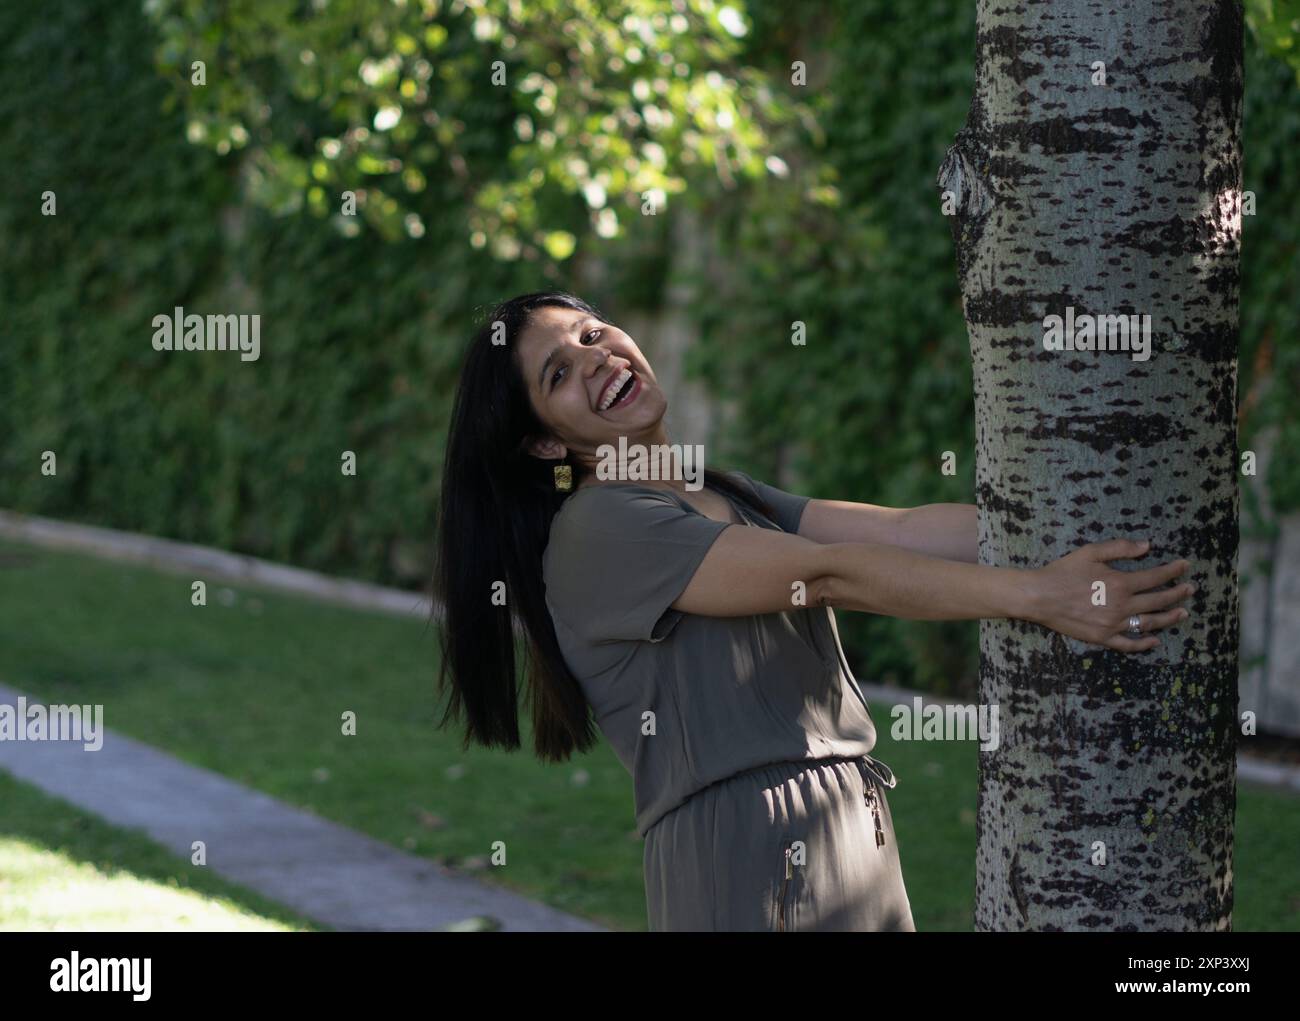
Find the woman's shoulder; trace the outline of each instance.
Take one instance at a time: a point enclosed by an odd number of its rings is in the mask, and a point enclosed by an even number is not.
[[[548,607],[579,639],[589,644],[622,641],[658,642],[670,632],[678,616],[666,615],[714,541],[730,523],[704,516],[670,490],[632,483],[601,483],[584,487],[565,498],[553,519],[543,565]]]
[[[630,482],[602,482],[580,487],[563,502],[554,520],[582,524],[597,524],[609,520],[609,516],[624,513],[635,513],[641,506],[666,504],[672,507],[680,507],[681,503],[675,495],[666,490]]]
[[[698,515],[691,505],[669,490],[633,482],[596,482],[580,487],[564,500],[552,520],[550,537],[555,538],[557,534],[579,534],[594,531],[617,532],[628,524],[657,522],[680,515]],[[757,495],[757,486],[749,476],[740,471],[726,471],[726,475],[746,491]]]
[[[686,502],[668,490],[629,482],[602,482],[580,487],[564,500],[551,522],[545,560],[558,548],[578,549],[585,555],[598,556],[622,548],[629,542],[644,541],[647,536],[689,528],[692,523],[683,519],[703,517]]]

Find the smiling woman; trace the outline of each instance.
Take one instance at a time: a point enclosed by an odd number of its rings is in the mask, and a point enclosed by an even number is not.
[[[705,489],[691,493],[680,478],[635,481],[602,478],[594,469],[604,446],[667,447],[666,397],[637,343],[591,305],[568,294],[537,292],[496,308],[469,346],[457,394],[444,467],[437,579],[442,604],[442,685],[451,698],[442,722],[462,716],[469,741],[515,749],[521,744],[513,623],[522,623],[528,648],[527,690],[537,755],[557,762],[594,745],[596,725],[633,778],[637,832],[644,838],[647,909],[652,930],[914,930],[886,793],[896,782],[889,767],[871,756],[877,730],[838,641],[834,606],[923,620],[1022,617],[1125,652],[1151,649],[1157,638],[1116,635],[1126,615],[1138,615],[1147,632],[1173,624],[1184,589],[1145,592],[1181,573],[1185,562],[1121,574],[1099,562],[1144,553],[1135,542],[1086,545],[1038,572],[973,564],[972,550],[915,529],[946,530],[950,514],[917,514],[903,523],[894,509],[797,496],[735,472],[704,471]],[[1097,608],[1090,597],[1096,579],[1109,588],[1109,605]],[[954,560],[916,551],[951,550]]]
[[[633,777],[637,830],[646,840],[646,892],[651,929],[913,929],[884,789],[894,782],[888,767],[868,756],[876,735],[865,701],[845,668],[830,609],[805,603],[818,545],[795,535],[808,500],[735,473],[704,470],[705,489],[695,491],[680,480],[605,479],[596,471],[602,447],[659,449],[670,446],[663,419],[667,401],[650,364],[632,339],[589,304],[568,294],[540,293],[515,298],[495,309],[470,345],[458,390],[444,469],[437,577],[443,604],[441,682],[451,698],[442,722],[463,717],[467,740],[514,749],[520,745],[513,620],[522,621],[528,641],[527,679],[536,753],[556,762],[594,745],[593,718]],[[759,578],[748,579],[748,598],[718,614],[676,606],[704,557],[734,532],[784,539],[784,550],[758,549]],[[491,599],[496,580],[507,582],[507,607]],[[578,482],[569,490],[558,485],[561,466]]]

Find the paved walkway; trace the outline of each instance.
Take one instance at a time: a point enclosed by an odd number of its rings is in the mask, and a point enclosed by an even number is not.
[[[339,930],[428,931],[475,916],[491,916],[507,931],[601,931],[599,927],[501,889],[449,872],[430,860],[406,854],[389,845],[285,803],[105,728],[102,748],[88,753],[78,741],[0,741],[0,767],[18,778],[121,827],[143,830],[154,841],[189,861],[195,839],[206,842],[208,867],[219,875]],[[16,705],[20,692],[0,685],[0,704]],[[27,704],[48,704],[27,694]]]

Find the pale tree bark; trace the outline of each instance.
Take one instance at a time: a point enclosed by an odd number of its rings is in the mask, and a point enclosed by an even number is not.
[[[951,220],[974,369],[980,562],[1002,566],[1039,567],[1083,544],[1113,538],[1151,538],[1153,551],[1143,560],[1113,562],[1124,571],[1186,557],[1198,588],[1187,623],[1165,631],[1162,646],[1144,655],[1103,650],[1022,621],[982,621],[980,702],[999,708],[999,747],[980,753],[976,928],[982,930],[1211,930],[1231,928],[1238,653],[1238,462],[1236,418],[1241,170],[1242,13],[1234,0],[978,0],[975,92],[969,115],[938,176],[957,204]],[[1068,314],[1151,316],[1150,357],[1126,350],[1045,350],[1045,316]]]

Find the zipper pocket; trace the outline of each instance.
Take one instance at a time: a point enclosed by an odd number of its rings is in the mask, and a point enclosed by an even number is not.
[[[792,848],[787,846],[784,851],[785,866],[784,877],[781,887],[778,903],[778,931],[786,931],[786,920],[787,894],[790,882],[793,877]]]

